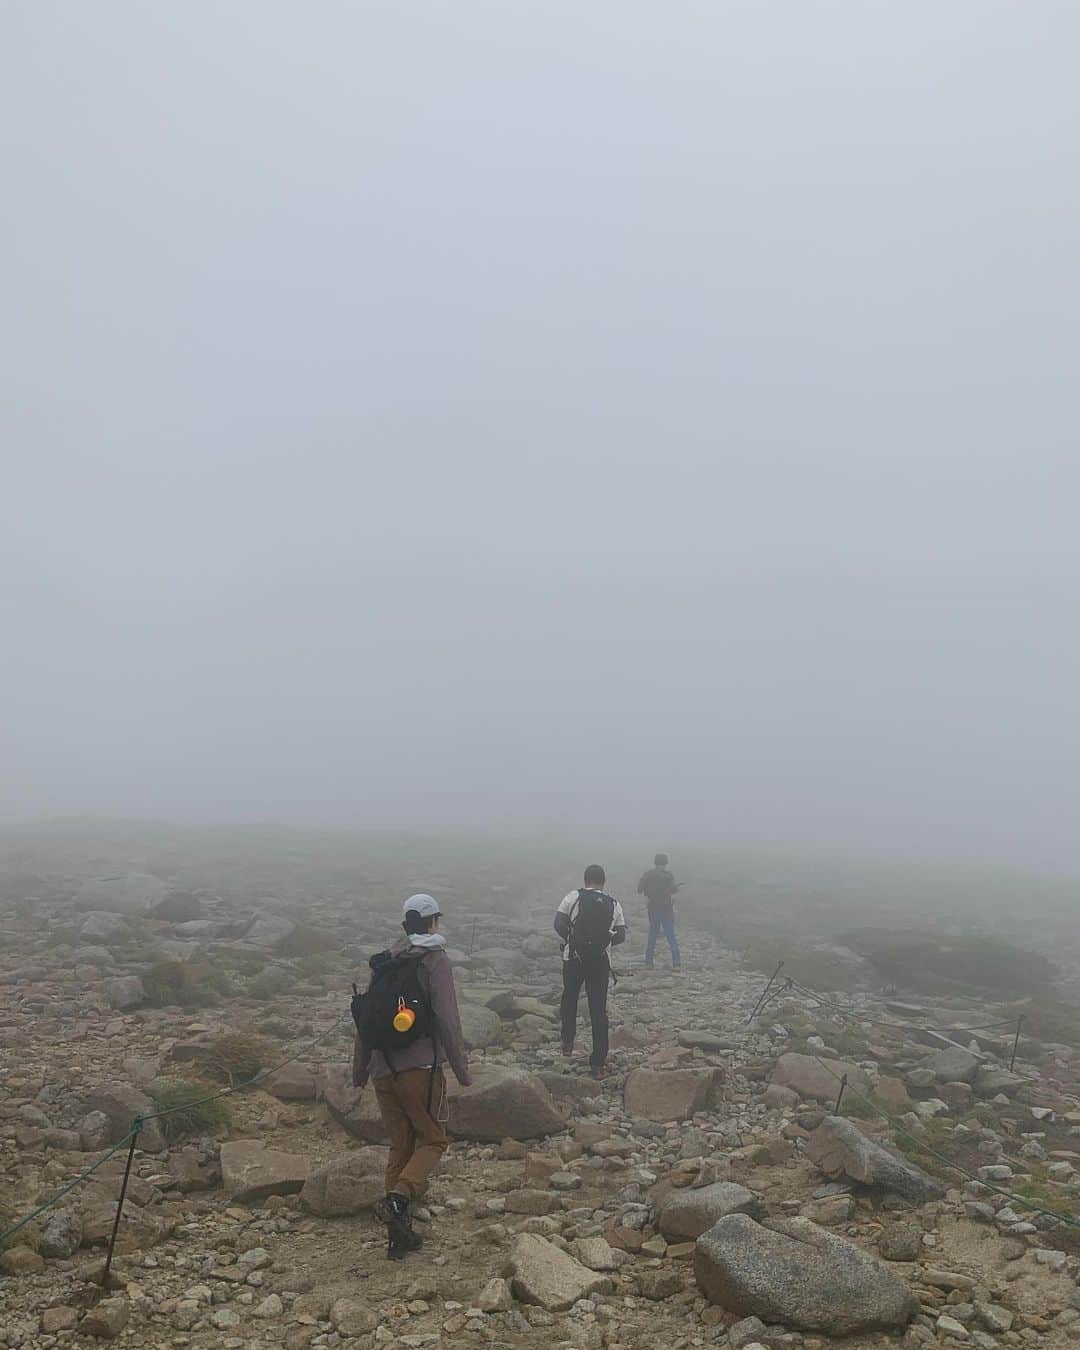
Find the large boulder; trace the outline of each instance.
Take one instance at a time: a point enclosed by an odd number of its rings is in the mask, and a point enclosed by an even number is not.
[[[923,1203],[944,1197],[944,1189],[938,1182],[914,1165],[894,1155],[868,1137],[850,1120],[834,1116],[826,1117],[805,1143],[805,1155],[830,1177],[845,1176],[851,1180],[886,1190],[917,1203]]]
[[[296,931],[296,924],[288,918],[267,913],[257,913],[243,936],[245,942],[266,949],[272,949],[282,943]]]
[[[142,980],[137,976],[117,976],[103,981],[102,991],[111,1008],[120,1011],[129,1011],[140,1007],[146,998]]]
[[[223,1143],[220,1154],[223,1186],[227,1194],[237,1203],[255,1204],[271,1196],[294,1194],[301,1191],[311,1172],[311,1163],[308,1158],[265,1147],[260,1140],[238,1140]]]
[[[624,1106],[629,1115],[657,1122],[669,1122],[690,1119],[696,1112],[709,1109],[717,1101],[722,1075],[718,1069],[663,1069],[637,1068],[628,1073],[624,1085]]]
[[[760,1197],[743,1186],[732,1182],[721,1181],[700,1188],[673,1191],[663,1204],[659,1218],[659,1227],[664,1238],[671,1242],[693,1241],[728,1214],[741,1213],[756,1218],[765,1218],[766,1206]]]
[[[979,1066],[974,1079],[974,1091],[981,1096],[992,1097],[1000,1093],[1010,1096],[1015,1094],[1028,1080],[1004,1068],[984,1063]]]
[[[115,914],[146,915],[163,899],[166,889],[165,884],[157,877],[149,874],[130,872],[125,874],[89,880],[83,883],[76,895],[75,904],[78,910],[105,911]]]
[[[89,944],[107,944],[119,941],[130,932],[128,920],[123,914],[95,910],[86,914],[79,928],[79,938],[81,942]]]
[[[491,1066],[475,1070],[471,1087],[463,1088],[448,1074],[449,1132],[455,1138],[486,1142],[501,1142],[504,1138],[533,1139],[559,1132],[566,1127],[566,1119],[537,1074]],[[362,1090],[354,1088],[348,1068],[329,1069],[322,1097],[330,1115],[351,1137],[369,1143],[385,1143],[387,1139],[374,1090],[369,1086]]]
[[[488,1047],[498,1040],[502,1023],[500,1017],[494,1012],[480,1005],[464,1003],[460,1008],[461,1025],[466,1048],[471,1051]]]
[[[538,1076],[524,1071],[490,1067],[475,1071],[473,1085],[467,1088],[453,1087],[450,1094],[449,1132],[456,1138],[485,1142],[499,1142],[507,1138],[523,1140],[543,1137],[566,1129],[566,1119]]]
[[[593,1293],[609,1292],[612,1284],[607,1277],[591,1270],[541,1236],[523,1233],[516,1236],[504,1274],[509,1278],[512,1294],[521,1302],[540,1306],[550,1312],[566,1311],[579,1300]]]
[[[376,1147],[366,1147],[341,1156],[320,1167],[307,1178],[300,1192],[301,1202],[306,1209],[321,1217],[342,1217],[366,1211],[384,1194],[388,1149]]]
[[[959,1045],[940,1050],[930,1058],[928,1065],[938,1083],[950,1083],[961,1082],[970,1084],[974,1082],[980,1063],[976,1056]]]
[[[113,1084],[93,1092],[87,1100],[88,1114],[100,1113],[108,1119],[108,1126],[105,1138],[107,1143],[117,1143],[128,1135],[137,1117],[141,1118],[152,1114],[155,1108],[152,1100],[139,1089],[123,1084]],[[162,1152],[166,1146],[160,1126],[156,1120],[147,1120],[141,1127],[138,1137],[138,1147],[146,1153]]]
[[[373,1087],[358,1089],[353,1087],[351,1071],[346,1065],[327,1069],[323,1092],[323,1101],[331,1118],[353,1138],[368,1143],[386,1143],[388,1137],[384,1128]]]
[[[322,1089],[323,1080],[321,1070],[295,1061],[279,1069],[267,1078],[261,1085],[264,1089],[279,1100],[286,1101],[313,1101],[317,1099]]]
[[[179,923],[201,920],[205,914],[201,899],[191,891],[177,890],[169,890],[153,908],[153,917],[164,922]]]
[[[840,1059],[819,1062],[817,1058],[793,1052],[780,1055],[772,1075],[771,1083],[793,1089],[800,1097],[825,1102],[835,1102],[840,1092],[841,1081],[846,1074],[848,1086],[860,1092],[867,1093],[871,1085],[865,1072],[852,1062]]]
[[[771,1221],[767,1227],[740,1213],[724,1218],[697,1239],[693,1266],[698,1286],[708,1300],[741,1317],[757,1316],[767,1323],[779,1323],[796,1330],[838,1336],[904,1327],[920,1308],[914,1294],[898,1276],[856,1246],[802,1218]]]

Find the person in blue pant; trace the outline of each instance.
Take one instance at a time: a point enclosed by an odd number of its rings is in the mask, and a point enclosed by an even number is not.
[[[646,896],[649,921],[649,929],[645,955],[645,968],[653,969],[656,943],[662,930],[670,949],[673,970],[681,970],[681,955],[675,931],[673,898],[679,887],[668,867],[668,855],[658,852],[654,858],[654,867],[645,873],[639,882],[638,893]]]

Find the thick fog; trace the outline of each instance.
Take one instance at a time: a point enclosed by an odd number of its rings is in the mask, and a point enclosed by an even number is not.
[[[505,3],[67,3],[9,0],[0,16],[4,264],[1,812],[10,819],[76,811],[215,821],[642,830],[651,849],[681,838],[749,840],[1006,860],[1077,871],[1077,424],[1080,10],[1060,3]]]

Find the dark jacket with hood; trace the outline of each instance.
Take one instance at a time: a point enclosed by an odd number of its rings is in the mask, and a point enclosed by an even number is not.
[[[356,1037],[353,1060],[353,1085],[361,1089],[370,1078],[377,1079],[407,1070],[448,1064],[459,1082],[465,1087],[471,1081],[452,972],[443,941],[437,934],[401,938],[390,950],[396,955],[403,953],[420,962],[419,981],[431,1007],[435,1028],[435,1045],[430,1037],[421,1037],[395,1056],[393,1069],[379,1050],[364,1045],[360,1036]]]

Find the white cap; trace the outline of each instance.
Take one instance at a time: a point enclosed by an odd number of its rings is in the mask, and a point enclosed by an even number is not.
[[[441,912],[437,903],[431,895],[424,893],[420,893],[409,897],[403,904],[403,916],[414,912],[425,918],[429,918],[439,916]]]

